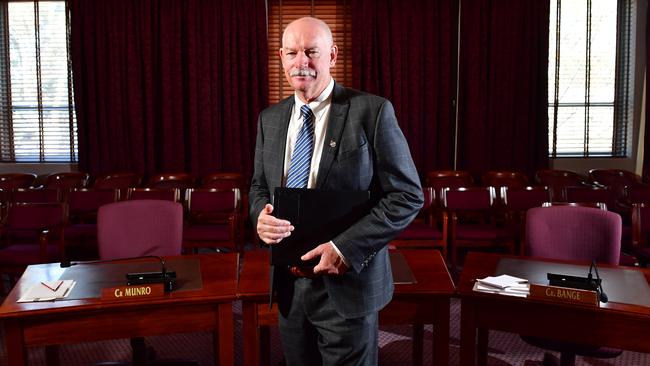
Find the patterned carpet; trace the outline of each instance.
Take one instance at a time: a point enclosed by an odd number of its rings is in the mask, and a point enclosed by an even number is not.
[[[194,359],[201,365],[213,365],[211,335],[206,333],[193,333],[147,338],[147,343],[155,349],[158,359]],[[124,361],[130,358],[130,348],[128,340],[113,340],[109,341],[86,343],[62,346],[60,350],[61,364],[65,366],[84,366],[106,361]],[[544,352],[521,341],[517,335],[500,332],[490,332],[489,365],[494,366],[510,365],[535,366],[541,365]],[[380,365],[411,365],[411,328],[406,326],[381,327],[380,334]],[[583,366],[635,366],[650,365],[650,354],[642,354],[631,352],[625,352],[619,357],[612,360],[602,360],[578,358],[577,364]],[[460,305],[458,300],[452,300],[450,331],[450,365],[458,365],[459,323],[459,315]],[[235,341],[236,365],[241,365],[241,310],[239,302],[234,304],[235,319]],[[279,365],[282,355],[277,331],[273,330],[271,334],[272,338],[272,365]],[[43,348],[29,349],[29,365],[45,365]],[[424,360],[425,365],[431,365],[431,326],[425,328]],[[7,365],[4,347],[0,347],[0,366]],[[4,345],[4,337],[0,331],[0,337]]]

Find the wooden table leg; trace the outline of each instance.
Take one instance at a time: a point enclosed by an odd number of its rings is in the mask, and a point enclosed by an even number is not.
[[[476,350],[476,322],[475,305],[473,301],[466,299],[462,299],[461,304],[461,315],[460,338],[460,366],[475,366]]]
[[[424,330],[424,325],[420,323],[421,324],[412,324],[413,337],[412,340],[412,364],[416,366],[422,366],[423,362],[423,352]]]
[[[215,365],[230,366],[234,365],[234,326],[232,302],[218,304],[218,329],[214,331]]]
[[[449,328],[450,300],[448,299],[437,300],[434,305],[434,313],[436,316],[433,326],[432,357],[433,365],[448,365],[449,355],[449,334],[450,326]]]
[[[243,315],[243,365],[248,366],[256,366],[260,364],[259,352],[260,348],[259,339],[260,339],[259,324],[257,308],[257,304],[253,302],[242,301]]]
[[[269,366],[271,363],[270,357],[271,353],[270,340],[270,326],[260,326],[259,331],[260,329],[260,341],[261,345],[260,352],[260,365],[265,366]]]
[[[59,366],[60,364],[59,353],[59,347],[60,346],[56,345],[45,346],[46,361],[46,365],[49,366]]]
[[[17,366],[26,365],[27,355],[27,351],[24,343],[23,330],[20,322],[15,320],[5,320],[4,322],[6,350],[8,365]]]
[[[489,334],[489,329],[479,328],[477,331],[478,336],[477,345],[477,365],[482,366],[487,366],[487,357]]]

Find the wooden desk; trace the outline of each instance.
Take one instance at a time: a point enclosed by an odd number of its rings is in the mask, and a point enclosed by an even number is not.
[[[56,280],[62,273],[58,263],[29,266],[0,308],[0,319],[4,324],[8,364],[14,366],[25,365],[27,361],[26,348],[32,346],[44,346],[122,338],[138,337],[195,331],[214,331],[215,365],[233,365],[234,359],[232,301],[236,299],[238,254],[213,254],[211,255],[166,257],[167,263],[178,258],[198,258],[200,263],[202,286],[199,290],[177,291],[147,300],[103,301],[99,298],[31,303],[16,303],[17,299],[34,284],[48,280]],[[73,267],[77,272],[94,265],[89,264]],[[77,283],[85,278],[76,278]]]
[[[617,303],[611,300],[600,307],[591,308],[578,305],[550,302],[500,295],[473,292],[474,279],[494,275],[501,258],[518,258],[511,256],[504,256],[482,253],[468,253],[461,276],[458,291],[461,298],[461,365],[487,365],[487,349],[489,330],[493,329],[527,335],[606,346],[643,352],[650,352],[650,307]],[[530,267],[539,267],[539,263],[562,263],[575,264],[579,262],[553,261],[518,257],[524,264],[530,262]],[[628,267],[603,266],[598,267],[632,271],[637,270],[644,274],[646,281],[650,281],[650,271]],[[579,263],[588,268],[589,263]],[[618,291],[626,286],[622,283]],[[605,278],[601,269],[601,277]]]
[[[450,298],[454,293],[454,286],[440,252],[436,250],[401,250],[417,281],[415,284],[396,284],[392,302],[379,313],[380,324],[413,324],[414,333],[413,364],[422,365],[423,324],[433,324],[433,365],[447,365],[449,353],[449,328]],[[239,293],[243,308],[243,356],[245,365],[269,365],[269,326],[277,324],[278,318],[276,305],[270,310],[268,306],[269,276],[269,257],[267,251],[255,251],[245,253],[239,283]]]

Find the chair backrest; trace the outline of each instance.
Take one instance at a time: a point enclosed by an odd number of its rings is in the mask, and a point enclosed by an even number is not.
[[[587,177],[572,171],[551,169],[544,169],[542,170],[538,170],[535,175],[536,181],[541,185],[548,186],[551,192],[551,200],[557,202],[566,201],[563,188],[569,186],[574,186],[589,185]]]
[[[638,184],[636,185],[630,186],[626,188],[627,193],[626,194],[630,203],[650,203],[650,184]]]
[[[594,208],[606,211],[608,210],[607,205],[603,202],[545,202],[542,207],[565,206],[576,207],[581,207]]]
[[[515,171],[489,171],[482,175],[481,181],[483,186],[492,186],[498,189],[501,187],[516,188],[523,188],[527,186],[529,182],[527,177],[524,173]]]
[[[495,195],[494,191],[494,187],[470,187],[468,188],[459,188],[455,189],[447,188],[443,190],[443,204],[446,209],[453,211],[484,210],[487,210],[491,208],[493,204]]]
[[[650,246],[650,205],[643,203],[634,203],[632,207],[632,239],[633,247],[638,249],[642,248],[646,248]]]
[[[550,202],[550,195],[548,187],[544,186],[529,186],[521,188],[517,188],[501,187],[501,196],[506,206],[508,211],[519,212],[526,211],[531,208],[536,207],[541,207],[546,202]]]
[[[568,202],[581,203],[596,203],[601,202],[605,204],[607,208],[611,210],[615,205],[615,195],[612,190],[606,187],[569,186],[564,188],[566,201]]]
[[[242,194],[243,193],[248,191],[248,187],[250,182],[247,182],[245,178],[242,174],[233,172],[222,172],[220,173],[215,173],[209,174],[205,176],[201,179],[200,187],[203,188],[229,189],[238,188]]]
[[[133,201],[124,201],[108,204],[100,207],[98,214],[98,243],[100,259],[113,259],[138,256],[151,255],[165,256],[170,255],[177,255],[181,253],[183,224],[183,209],[181,203],[157,200],[135,200]]]
[[[641,183],[641,177],[633,172],[621,169],[591,169],[589,172],[589,177],[593,182],[603,186],[629,186]]]
[[[615,213],[588,207],[564,206],[553,206],[551,207],[532,208],[528,211],[526,219],[526,243],[527,255],[538,257],[569,260],[579,260],[588,261],[595,260],[599,263],[618,264],[620,258],[622,223],[621,216]]]
[[[467,171],[431,171],[427,173],[426,180],[426,186],[432,187],[436,193],[438,200],[437,204],[441,206],[443,205],[442,199],[443,195],[443,190],[446,188],[462,188],[474,186],[474,181],[472,175]]]
[[[50,203],[61,202],[62,200],[61,190],[56,188],[18,188],[13,190],[11,194],[11,201],[17,203]]]
[[[194,187],[195,179],[193,175],[186,173],[171,173],[159,174],[152,177],[149,181],[147,187],[152,188],[178,188],[183,190],[185,189]]]
[[[0,175],[0,188],[8,192],[9,192],[16,188],[27,188],[32,187],[37,177],[36,174],[28,173],[5,173]]]
[[[62,172],[58,173],[53,173],[48,175],[45,180],[44,187],[49,188],[65,189],[78,188],[82,188],[86,186],[89,178],[89,176],[87,173],[77,172]]]
[[[69,216],[71,220],[80,219],[95,218],[100,206],[119,201],[119,189],[98,189],[78,188],[69,192],[68,199]]]
[[[180,190],[177,188],[128,188],[126,200],[137,200],[141,199],[156,200],[164,200],[176,202],[180,202]]]
[[[6,229],[10,231],[15,230],[38,230],[58,228],[62,227],[65,221],[67,213],[67,206],[63,203],[14,203],[9,206],[6,225]]]
[[[190,218],[191,221],[208,221],[212,219],[223,220],[234,214],[239,214],[241,210],[241,198],[239,189],[194,188],[187,190],[187,205]]]
[[[132,172],[116,172],[97,176],[93,185],[93,188],[100,189],[118,189],[125,190],[129,188],[136,187],[140,186],[141,180],[141,176],[136,173]]]

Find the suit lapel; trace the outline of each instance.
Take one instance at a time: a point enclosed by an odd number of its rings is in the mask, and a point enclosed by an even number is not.
[[[324,141],[321,159],[319,166],[318,176],[316,184],[316,189],[320,189],[326,180],[331,167],[340,145],[340,141],[345,124],[349,108],[349,102],[346,97],[344,88],[335,83],[332,98],[327,129]]]
[[[280,151],[279,159],[280,158],[283,164],[279,164],[280,169],[277,169],[271,172],[270,177],[268,177],[269,181],[271,187],[278,187],[282,185],[282,180],[284,169],[284,159],[286,152],[286,144],[291,112],[294,104],[294,98],[292,94],[291,96],[282,101],[280,107],[278,123],[276,131],[276,136],[271,136],[270,141],[273,141],[273,146],[269,148],[269,151]]]

